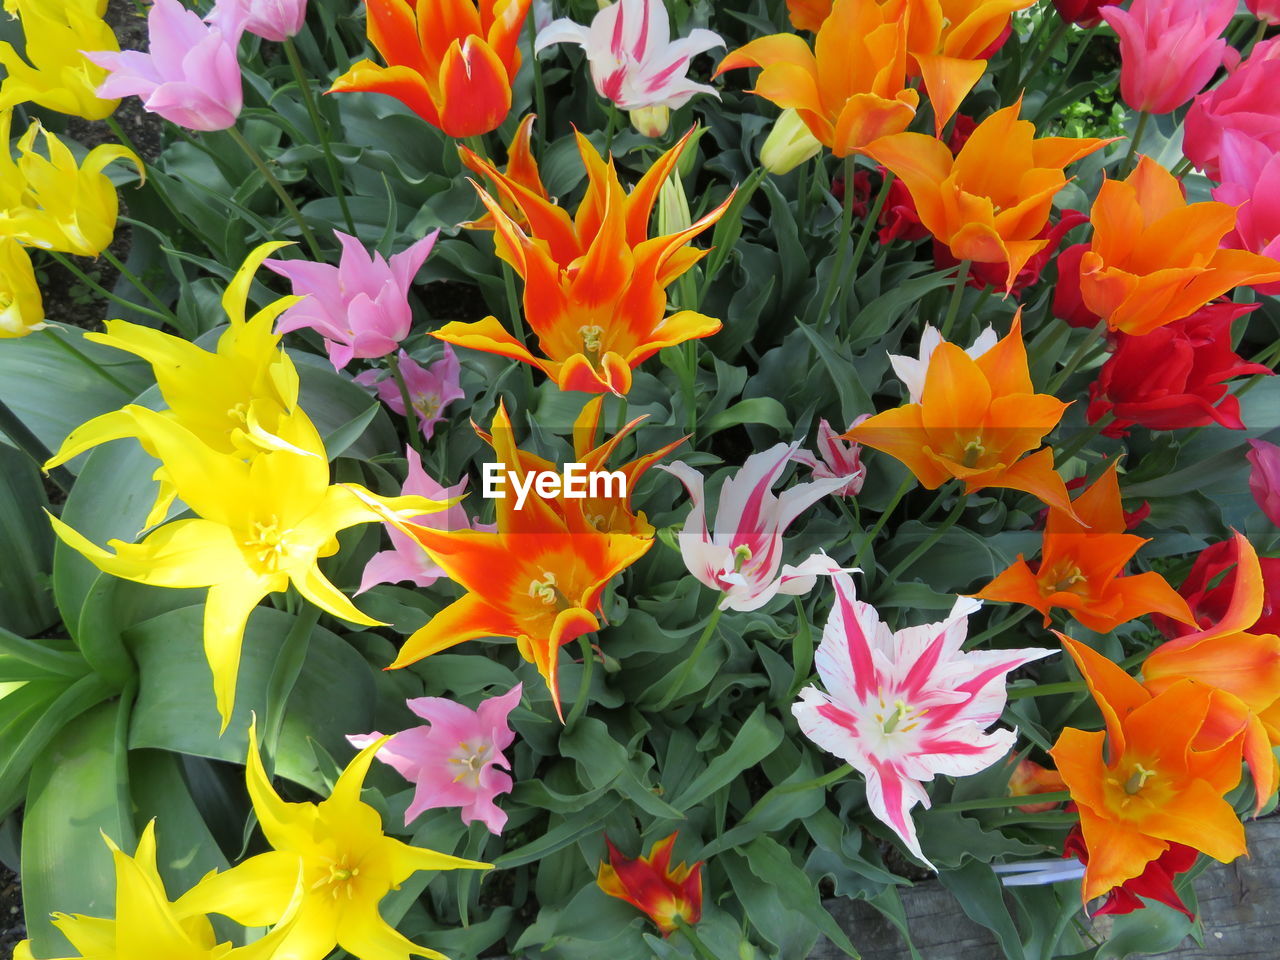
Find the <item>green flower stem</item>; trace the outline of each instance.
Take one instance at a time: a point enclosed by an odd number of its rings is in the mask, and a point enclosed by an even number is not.
[[[957,317],[971,268],[971,260],[960,260],[948,308],[941,331],[942,338],[945,340],[949,338],[955,321]]]
[[[1064,681],[1053,683],[1032,685],[1032,686],[1010,688],[1007,695],[1009,700],[1049,696],[1086,691],[1086,684],[1082,681]]]
[[[885,584],[892,584],[921,557],[930,550],[959,519],[967,504],[967,494],[961,489],[957,494],[957,502],[945,519],[934,529],[932,533],[891,570],[885,580]]]
[[[984,642],[1002,634],[1015,626],[1033,612],[1033,607],[1023,607],[1022,609],[1001,619],[998,623],[992,625],[986,630],[967,639],[964,645],[965,650],[972,649]]]
[[[502,270],[505,292],[512,330],[516,339],[527,348],[526,332],[523,318],[521,302],[516,290],[514,267],[502,260]],[[525,389],[526,406],[530,406],[534,403],[535,390],[532,367],[524,361],[516,361],[522,370]],[[527,419],[530,412],[527,408],[524,412]]]
[[[1100,321],[1082,340],[1061,371],[1050,379],[1046,392],[1054,394],[1079,367],[1084,362],[1095,357],[1102,351],[1106,349],[1106,341],[1104,335],[1104,322]]]
[[[854,560],[854,567],[861,569],[867,552],[870,548],[875,538],[883,528],[889,517],[912,486],[914,476],[908,475],[903,481],[882,512],[876,523],[867,535],[858,550]]]
[[[589,696],[589,691],[595,660],[595,653],[588,639],[589,634],[583,634],[578,639],[579,646],[583,659],[583,669],[576,698],[565,722],[565,730],[569,731],[573,729],[580,716],[584,713]]]
[[[167,193],[160,185],[162,181],[153,178],[151,184],[158,196],[175,220],[182,225],[195,236],[199,236],[199,231],[185,214],[177,208]],[[142,155],[133,141],[114,117],[106,117],[105,122],[119,140],[142,160]],[[144,184],[139,183],[139,188]]]
[[[618,398],[619,402],[618,407],[614,430],[614,436],[620,433],[626,425],[629,407],[627,398],[625,395]]]
[[[1051,56],[1053,51],[1070,29],[1071,25],[1059,17],[1058,22],[1047,40],[1040,48],[1035,59],[1020,80],[1019,87],[1025,87],[1028,83],[1045,65]],[[1043,19],[1049,19],[1052,15],[1047,13]]]
[[[1150,119],[1150,114],[1146,111],[1141,111],[1139,116],[1136,128],[1121,168],[1121,173],[1126,176],[1131,172],[1136,165],[1136,159],[1138,148]]]
[[[744,817],[739,821],[739,825],[749,822],[763,809],[770,799],[779,796],[808,791],[814,789],[821,789],[847,778],[853,771],[852,766],[846,763],[832,771],[819,777],[795,783],[778,785],[773,787],[753,805]]]
[[[681,383],[687,417],[687,432],[692,436],[696,435],[697,420],[696,397],[696,380],[698,363],[697,348],[698,341],[694,339],[689,339],[681,347],[684,356]]]
[[[886,202],[896,175],[887,170],[880,190],[874,200],[854,251],[852,262],[849,273],[849,287],[852,288],[858,270],[871,238],[876,233],[878,220]]]
[[[323,254],[312,231],[305,221],[299,209],[258,151],[242,133],[233,125],[225,130],[242,150],[278,196],[290,216],[298,226],[302,236],[315,260],[319,261],[323,259]]]
[[[43,332],[61,349],[89,368],[96,374],[117,388],[128,397],[133,398],[136,392],[127,386],[97,362],[67,341],[53,333],[52,329],[46,327]]]
[[[835,302],[836,295],[841,286],[841,277],[847,275],[846,262],[849,256],[852,227],[854,196],[853,179],[856,171],[854,156],[845,156],[843,168],[844,188],[842,214],[837,242],[836,259],[834,267],[828,276],[818,315],[819,325],[826,326],[831,308]]]
[[[1070,443],[1065,445],[1061,448],[1057,458],[1057,465],[1063,465],[1074,456],[1091,440],[1116,419],[1113,411],[1108,410],[1095,422],[1079,432],[1078,436]]]
[[[682,916],[676,914],[673,919],[677,928],[684,936],[702,960],[717,960],[715,955],[703,942],[697,934],[693,926],[688,923]]]
[[[408,440],[415,451],[421,454],[423,450],[421,434],[417,420],[416,410],[413,405],[410,392],[399,365],[399,360],[397,355],[394,351],[387,355],[388,367],[399,391],[404,408],[404,417],[408,433]]]
[[[40,468],[51,458],[52,454],[6,404],[0,399],[0,432],[5,435]],[[70,491],[74,478],[62,467],[56,467],[47,473],[52,481],[65,492]]]
[[[354,221],[350,211],[336,158],[333,153],[327,125],[321,116],[311,88],[310,79],[305,73],[292,37],[286,37],[283,44],[287,58],[301,92],[304,103],[317,134],[324,156],[329,179],[349,233],[354,235],[356,231]]]
[[[153,291],[134,274],[108,249],[102,249],[101,256],[105,259],[137,290],[162,314],[168,317],[167,322],[176,328],[180,328],[180,323],[176,315],[168,306],[155,295]]]
[[[1189,173],[1193,166],[1193,162],[1188,158],[1184,158],[1177,163],[1171,172],[1175,179],[1181,179]]]
[[[1259,20],[1254,34],[1250,42],[1250,50],[1264,39],[1268,28],[1268,24],[1266,20]]]
[[[174,319],[171,313],[161,313],[117,296],[90,277],[66,256],[54,251],[44,251],[52,258],[80,280],[84,284],[108,300],[154,319],[165,324],[172,324]]]
[[[672,701],[678,697],[700,659],[723,613],[719,596],[717,596],[717,603],[710,617],[690,656],[686,661],[683,668],[667,692],[654,707],[654,711],[660,711],[666,708]]]
[[[1071,792],[1063,790],[1014,796],[979,798],[938,804],[932,807],[935,812],[960,811],[1014,807],[1034,803],[1064,802],[1071,799]]]
[[[472,135],[462,138],[467,147],[480,158],[487,161],[489,160],[489,155],[488,148],[483,135]]]
[[[536,41],[536,29],[531,16],[528,29],[529,44],[528,57],[532,67],[535,102],[535,112],[538,120],[536,124],[539,147],[539,155],[544,154],[547,146],[547,130],[550,120],[547,110],[546,94],[542,78],[542,64],[534,49]]]
[[[605,148],[604,152],[607,160],[612,154],[612,147],[615,135],[619,131],[621,115],[617,107],[610,102],[606,108],[608,115],[608,120],[605,135]]]

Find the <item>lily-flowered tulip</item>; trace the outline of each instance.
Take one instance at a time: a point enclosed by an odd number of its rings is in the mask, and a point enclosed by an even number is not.
[[[1280,0],[1245,0],[1246,6],[1254,16],[1270,25],[1280,24]]]
[[[338,267],[301,260],[266,260],[267,268],[291,281],[293,295],[303,298],[286,310],[276,326],[281,334],[309,327],[320,333],[335,369],[343,369],[354,358],[377,358],[390,354],[409,333],[413,318],[408,299],[413,279],[434,246],[438,229],[388,260],[378,252],[369,253],[357,238],[334,230],[342,249]]]
[[[1155,696],[1115,664],[1083,644],[1062,635],[1062,642],[1076,663],[1102,713],[1106,731],[1089,732],[1067,727],[1050,751],[1079,811],[1081,831],[1088,857],[1081,895],[1085,903],[1144,873],[1148,865],[1176,844],[1190,846],[1226,863],[1246,852],[1243,826],[1224,795],[1238,784],[1241,773],[1243,724],[1215,722],[1211,714],[1218,696],[1208,685],[1182,680]]]
[[[920,94],[906,85],[907,26],[900,18],[891,15],[872,0],[839,0],[818,29],[813,50],[795,34],[776,34],[756,39],[722,58],[715,75],[743,67],[763,67],[752,92],[782,107],[795,109],[814,137],[840,158],[861,151],[876,138],[905,130],[915,116]]]
[[[43,300],[29,255],[21,244],[10,238],[0,238],[0,339],[21,337],[48,326],[44,321]]]
[[[433,437],[435,426],[444,419],[444,410],[452,402],[466,396],[460,385],[460,366],[451,347],[446,343],[441,358],[425,367],[418,364],[403,350],[399,351],[397,364],[412,406],[425,439],[429,440]],[[355,376],[354,381],[365,386],[374,386],[377,396],[396,413],[402,416],[406,414],[404,398],[394,377],[370,370]]]
[[[142,172],[142,162],[133,151],[119,144],[102,144],[89,151],[79,167],[69,147],[34,121],[16,144],[19,156],[15,160],[8,149],[12,110],[0,110],[0,234],[39,248],[90,257],[98,256],[113,241],[118,212],[118,199],[115,186],[101,171],[111,162],[127,158]],[[47,157],[34,150],[37,133],[42,137]]]
[[[1008,264],[1006,290],[1011,290],[1024,264],[1050,242],[1042,235],[1052,208],[1053,197],[1067,183],[1063,168],[1107,145],[1111,141],[1093,138],[1036,137],[1033,123],[1017,119],[1021,102],[997,111],[981,122],[955,156],[943,141],[918,133],[898,133],[871,144],[865,152],[899,176],[908,188],[921,221],[937,240],[947,245],[956,260]]]
[[[845,438],[883,452],[903,462],[927,489],[936,489],[952,477],[963,481],[968,494],[989,486],[1020,490],[1034,495],[1048,505],[1072,512],[1064,482],[1053,468],[1053,452],[1046,446],[1027,456],[1058,423],[1067,405],[1053,396],[1034,392],[1021,333],[1021,317],[1018,313],[1008,334],[974,360],[958,346],[945,341],[932,350],[919,403],[910,403],[876,415],[845,432]]]
[[[100,98],[95,91],[105,76],[104,70],[85,58],[84,50],[118,51],[119,47],[111,27],[104,21],[99,0],[10,0],[4,7],[21,21],[25,43],[23,54],[19,54],[9,42],[0,40],[0,63],[6,74],[0,85],[0,111],[26,102],[93,121],[104,119],[114,111],[120,101]]]
[[[285,802],[275,791],[258,755],[255,724],[251,726],[245,777],[254,812],[272,850],[249,858],[231,869],[207,878],[183,898],[183,903],[206,912],[219,912],[249,927],[273,923],[289,904],[301,867],[303,890],[296,921],[273,957],[325,957],[337,946],[355,957],[406,958],[413,956],[447,960],[444,954],[411,942],[381,918],[378,903],[416,872],[461,869],[489,870],[492,865],[460,858],[408,844],[384,834],[379,812],[359,799],[371,762],[389,738],[380,738],[361,750],[341,773],[329,797],[319,802]]]
[[[816,744],[849,763],[866,777],[867,802],[873,814],[895,832],[913,855],[931,867],[920,846],[910,812],[915,805],[931,806],[924,784],[939,775],[958,777],[978,773],[1007,755],[1017,736],[1012,729],[987,730],[999,717],[1006,703],[1005,677],[1010,670],[1056,652],[1041,648],[963,652],[968,616],[981,607],[980,601],[958,597],[946,621],[892,631],[880,620],[874,608],[856,599],[853,580],[846,572],[833,576],[836,598],[813,663],[825,689],[806,687],[792,708],[802,731]]]
[[[1075,516],[1050,506],[1038,567],[1034,571],[1021,556],[976,595],[982,599],[1026,604],[1043,614],[1045,627],[1050,624],[1050,609],[1064,609],[1087,628],[1107,634],[1121,624],[1153,612],[1190,624],[1195,621],[1184,599],[1154,570],[1123,577],[1121,572],[1146,539],[1127,533],[1114,460],[1097,481],[1073,502]]]
[[[447,572],[432,560],[416,540],[392,524],[386,524],[394,548],[374,554],[365,566],[357,595],[380,583],[411,582],[420,587],[429,587],[442,577],[448,577]],[[402,496],[416,496],[442,503],[463,497],[467,486],[467,476],[451,487],[443,487],[430,477],[422,467],[420,455],[410,447],[406,449],[407,477],[401,492]],[[493,532],[495,525],[478,523],[468,517],[462,503],[454,503],[446,509],[429,514],[409,518],[411,523],[443,530],[472,529]]]
[[[1273,93],[1280,78],[1280,37],[1259,42],[1252,48],[1250,55],[1219,84],[1196,97],[1186,114],[1184,126],[1183,151],[1194,165],[1213,180],[1225,180],[1219,169],[1225,138],[1233,134],[1245,141],[1257,141],[1269,157],[1280,150],[1280,104]]]
[[[852,497],[860,493],[866,478],[867,468],[861,461],[861,448],[842,439],[825,418],[821,418],[819,425],[817,443],[818,456],[804,449],[797,449],[792,455],[792,459],[810,468],[814,479],[843,479],[845,484],[832,492],[835,496]],[[863,415],[854,421],[853,426],[867,419],[869,415]]]
[[[144,108],[184,128],[201,131],[221,131],[234,125],[243,106],[243,92],[237,47],[244,28],[244,16],[237,0],[221,0],[207,21],[175,0],[155,0],[148,15],[148,53],[130,50],[122,52],[100,51],[86,53],[89,59],[110,74],[97,90],[100,97],[140,96]]]
[[[532,150],[532,137],[535,115],[527,114],[522,119],[507,148],[507,165],[503,173],[507,180],[529,191],[538,199],[550,203],[551,199],[542,181],[539,169]],[[500,192],[497,198],[504,212],[523,229],[528,229],[528,223],[520,206],[507,198],[507,192]],[[488,162],[467,149],[459,147],[459,156],[464,165],[480,176],[487,176]],[[494,230],[496,226],[493,216],[486,211],[480,218],[462,224],[468,228]]]
[[[771,492],[799,448],[799,443],[781,444],[750,456],[734,475],[723,482],[712,532],[706,526],[704,480],[700,472],[680,461],[658,467],[679,479],[690,497],[690,510],[677,540],[687,569],[700,583],[722,593],[718,608],[745,611],[756,610],[777,595],[804,595],[813,588],[819,575],[834,575],[843,569],[822,551],[811,555],[798,565],[782,564],[783,536],[794,519],[820,499],[845,487],[848,477],[817,479],[790,487],[778,497]]]
[[[1230,603],[1221,618],[1209,627],[1198,629],[1161,644],[1142,664],[1143,685],[1157,695],[1186,680],[1214,689],[1223,702],[1215,705],[1215,722],[1221,727],[1244,714],[1244,751],[1255,785],[1256,807],[1259,811],[1276,789],[1280,776],[1280,766],[1271,749],[1280,743],[1280,636],[1252,632],[1262,613],[1264,601],[1264,583],[1258,557],[1249,541],[1237,532],[1234,537],[1237,565]]]
[[[428,123],[454,138],[482,135],[497,128],[510,112],[513,84],[521,62],[520,39],[531,0],[399,0],[370,0],[366,3],[368,40],[388,64],[384,67],[368,59],[357,62],[331,86],[330,92],[368,91],[393,96]]]
[[[788,107],[782,111],[760,148],[759,159],[762,167],[775,175],[784,175],[821,152],[822,144],[811,132],[795,108]]]
[[[233,16],[242,16],[245,31],[270,41],[281,42],[298,34],[304,26],[307,8],[307,0],[221,0],[219,10],[231,9]]]
[[[1090,248],[1081,255],[1080,286],[1085,306],[1106,320],[1109,329],[1139,336],[1187,316],[1238,285],[1280,280],[1280,262],[1248,251],[1220,249],[1219,243],[1236,226],[1237,210],[1225,203],[1210,201],[1187,204],[1176,177],[1145,155],[1125,180],[1105,180],[1089,214],[1095,231]]]
[[[497,531],[438,530],[406,523],[401,516],[390,513],[385,518],[415,538],[439,566],[467,592],[436,615],[406,640],[391,668],[399,668],[463,642],[482,637],[513,637],[523,658],[533,663],[548,685],[557,713],[562,716],[557,669],[560,647],[598,628],[602,593],[609,581],[650,549],[653,538],[598,529],[584,511],[581,500],[544,500],[532,494],[519,510],[510,489],[496,501]],[[497,459],[508,472],[522,473],[522,458],[513,441],[510,419],[501,405],[493,423],[493,442]]]
[[[1251,467],[1249,482],[1250,491],[1259,507],[1275,526],[1280,526],[1280,446],[1265,441],[1249,440],[1250,450],[1246,455]]]
[[[279,346],[279,336],[271,332],[274,319],[294,301],[291,297],[280,298],[247,319],[248,294],[257,268],[269,254],[287,243],[270,241],[252,250],[225,290],[221,302],[230,323],[210,352],[183,338],[121,320],[107,320],[105,333],[87,332],[86,339],[135,354],[149,363],[166,406],[162,413],[191,432],[204,445],[221,454],[247,461],[266,450],[296,450],[281,434],[281,422],[294,411],[298,397],[298,375],[291,359]],[[45,469],[57,466],[103,442],[135,435],[154,457],[130,412],[124,410],[105,413],[72,430]],[[160,485],[154,505],[144,524],[148,527],[163,521],[177,494],[163,466],[153,475]]]
[[[670,110],[681,107],[698,92],[720,97],[715,88],[690,80],[687,75],[693,57],[725,44],[721,36],[702,27],[673,42],[670,37],[669,15],[663,0],[619,0],[600,9],[587,28],[566,17],[555,21],[538,33],[534,48],[536,53],[553,44],[570,43],[583,47],[597,93],[621,109],[631,111],[656,108],[664,119]],[[666,123],[655,126],[649,136],[665,134]]]
[[[1111,914],[1120,915],[1146,908],[1145,899],[1157,900],[1181,912],[1194,921],[1194,914],[1181,899],[1174,886],[1176,875],[1190,870],[1198,859],[1198,852],[1195,848],[1178,843],[1170,843],[1168,849],[1147,864],[1143,872],[1108,891],[1102,903],[1089,912],[1094,916]],[[1063,857],[1073,857],[1086,865],[1090,854],[1078,824],[1072,828],[1064,842]]]
[[[907,402],[917,404],[921,402],[930,362],[936,349],[944,342],[940,331],[931,324],[926,324],[921,340],[918,358],[890,354],[889,359],[893,370],[907,391]],[[970,358],[975,360],[994,347],[998,339],[993,327],[988,325],[979,334],[972,345],[964,351]]]
[[[1017,763],[1008,783],[1008,794],[1014,797],[1030,797],[1036,794],[1056,792],[1065,790],[1066,786],[1057,771],[1043,766],[1031,760],[1023,759]],[[1059,801],[1024,803],[1015,808],[1023,813],[1037,813],[1052,810],[1057,806]]]
[[[1097,13],[1116,31],[1119,38],[1121,61],[1120,91],[1125,102],[1131,109],[1156,114],[1169,113],[1188,102],[1206,86],[1224,62],[1230,49],[1222,35],[1237,9],[1237,0],[1133,0],[1126,10],[1114,4],[1102,7]]]
[[[1190,571],[1178,589],[1195,616],[1195,624],[1185,624],[1159,617],[1153,617],[1153,624],[1170,640],[1195,631],[1211,627],[1225,618],[1231,600],[1234,596],[1239,566],[1237,561],[1238,547],[1234,540],[1225,540],[1209,545],[1198,554]],[[1248,628],[1254,633],[1280,634],[1280,558],[1259,558],[1262,580],[1261,616]]]
[[[670,862],[678,833],[674,832],[651,846],[648,855],[632,859],[623,856],[606,837],[610,863],[600,862],[597,875],[597,884],[606,894],[626,901],[645,913],[666,938],[678,928],[677,919],[692,926],[702,918],[702,861],[689,866],[682,862],[673,867]]]
[[[1219,177],[1222,182],[1212,190],[1213,198],[1237,208],[1236,226],[1222,241],[1223,246],[1253,252],[1275,260],[1280,259],[1280,157],[1262,141],[1253,139],[1235,130],[1228,130],[1223,133],[1219,161]],[[1280,283],[1256,284],[1257,292],[1273,295],[1280,293]]]
[[[513,784],[508,762],[502,752],[514,741],[515,735],[507,723],[510,712],[520,701],[523,684],[517,684],[507,693],[482,700],[475,710],[447,698],[425,697],[406,700],[407,708],[428,723],[385,737],[381,732],[346,737],[358,749],[377,741],[384,742],[375,755],[415,785],[414,796],[404,815],[406,826],[427,810],[448,807],[461,807],[461,819],[468,824],[480,820],[494,835],[502,833],[508,815],[495,804],[496,796],[510,792]]]
[[[539,368],[563,390],[625,395],[631,387],[632,369],[662,348],[716,333],[721,321],[690,310],[666,314],[666,288],[707,253],[685,245],[723,216],[732,197],[681,231],[650,238],[648,227],[655,200],[689,141],[692,131],[656,161],[629,194],[624,191],[612,161],[606,162],[580,133],[576,141],[590,184],[574,216],[480,158],[462,151],[469,167],[483,169],[502,201],[480,189],[480,195],[496,226],[495,242],[498,255],[524,279],[523,309],[543,357],[534,354],[493,316],[477,322],[450,322],[432,335],[449,343],[510,357]],[[504,203],[520,208],[527,229],[503,209]]]
[[[1121,333],[1113,334],[1114,350],[1091,385],[1086,419],[1093,424],[1109,411],[1116,418],[1102,430],[1106,436],[1126,436],[1131,425],[1138,424],[1153,430],[1185,429],[1215,423],[1230,429],[1244,429],[1238,398],[1230,392],[1229,381],[1237,377],[1272,373],[1268,366],[1247,362],[1232,349],[1231,327],[1236,320],[1256,308],[1257,304],[1239,304],[1223,301],[1209,304],[1187,317],[1138,336]]]
[[[234,948],[230,942],[218,943],[213,926],[204,911],[193,911],[186,896],[175,903],[169,900],[158,867],[154,819],[144,829],[133,857],[124,854],[108,836],[102,835],[112,853],[116,885],[114,919],[54,913],[53,924],[73,946],[77,956],[62,960],[273,960],[284,942],[297,928],[301,895],[301,871],[295,868],[291,877],[282,877],[281,912],[269,919],[275,928],[264,937],[244,947]],[[12,960],[34,960],[29,939],[16,944]]]
[[[100,569],[123,579],[165,587],[209,588],[204,617],[204,648],[213,675],[215,696],[223,731],[231,719],[243,635],[249,614],[266,595],[294,586],[305,598],[332,615],[363,625],[381,625],[358,609],[320,571],[317,561],[338,551],[337,533],[353,525],[385,519],[370,503],[395,516],[413,516],[441,509],[445,505],[419,497],[381,498],[352,484],[329,485],[329,464],[319,434],[300,409],[281,419],[279,435],[295,448],[261,452],[249,462],[213,450],[178,421],[146,408],[130,405],[120,411],[134,420],[129,436],[140,436],[146,449],[161,460],[168,483],[196,516],[162,525],[136,545],[114,539],[103,549],[50,514],[56,535]]]

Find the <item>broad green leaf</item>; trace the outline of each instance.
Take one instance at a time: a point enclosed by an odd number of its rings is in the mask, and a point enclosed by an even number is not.
[[[0,556],[5,559],[0,565],[0,627],[24,636],[31,636],[47,628],[56,617],[48,580],[52,566],[53,535],[43,511],[48,505],[37,468],[26,455],[0,442]]]
[[[767,712],[764,704],[760,704],[742,725],[728,748],[711,760],[706,769],[672,800],[672,805],[682,810],[688,810],[739,776],[774,750],[781,741],[783,734],[782,725]]]

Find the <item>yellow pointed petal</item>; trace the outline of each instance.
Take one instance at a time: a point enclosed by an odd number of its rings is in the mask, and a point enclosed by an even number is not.
[[[272,241],[261,244],[251,251],[226,288],[221,301],[222,306],[233,326],[245,323],[248,298],[255,274],[265,259],[278,250],[294,244],[287,241]]]
[[[212,675],[216,705],[221,719],[220,735],[225,732],[233,713],[237,680],[244,633],[249,615],[266,594],[271,591],[271,584],[260,577],[251,576],[215,584],[209,590],[205,605],[203,646]]]

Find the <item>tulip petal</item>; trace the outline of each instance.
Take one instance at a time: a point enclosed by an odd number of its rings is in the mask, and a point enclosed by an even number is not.
[[[449,137],[460,138],[481,135],[497,128],[510,111],[512,94],[506,66],[490,46],[478,37],[468,36],[464,42],[454,41],[445,54],[440,70],[440,127]]]
[[[960,104],[978,83],[986,69],[987,61],[979,59],[965,59],[937,54],[923,54],[917,53],[914,58],[919,67],[924,88],[934,109],[935,135],[941,139],[945,127],[954,115]]]

